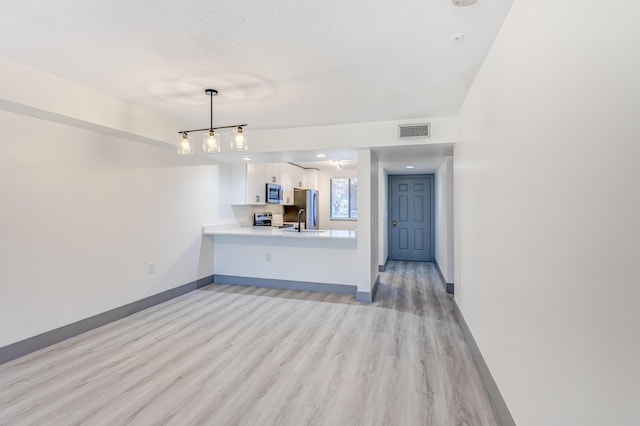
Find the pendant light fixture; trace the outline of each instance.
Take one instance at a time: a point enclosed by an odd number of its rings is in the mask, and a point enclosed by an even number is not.
[[[236,133],[233,138],[231,142],[231,148],[236,151],[246,151],[248,148],[246,142],[246,136],[244,130],[241,126],[237,126]]]
[[[178,139],[177,150],[178,155],[194,155],[194,146],[193,139],[186,132],[179,135]]]
[[[180,155],[192,155],[196,152],[193,140],[189,133],[194,132],[204,132],[202,146],[204,153],[216,153],[220,152],[221,146],[220,139],[220,135],[214,131],[221,129],[235,128],[236,130],[231,143],[231,148],[237,151],[246,151],[248,148],[246,142],[246,138],[244,128],[247,124],[213,127],[213,97],[218,95],[218,91],[214,89],[206,89],[204,93],[210,96],[210,124],[209,128],[180,131],[178,136],[177,153]]]

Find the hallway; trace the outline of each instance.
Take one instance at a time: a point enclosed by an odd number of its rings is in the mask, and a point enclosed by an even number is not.
[[[0,366],[0,424],[16,424],[122,424],[305,425],[493,425],[497,424],[460,329],[454,319],[453,301],[444,291],[434,263],[390,262],[384,273],[373,305],[356,304],[350,296],[224,285],[208,286],[118,321]]]

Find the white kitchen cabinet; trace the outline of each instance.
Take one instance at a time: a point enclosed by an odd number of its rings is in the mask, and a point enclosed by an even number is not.
[[[317,185],[313,187],[307,183],[307,170],[289,163],[250,163],[246,165],[246,183],[245,204],[266,204],[266,183],[275,183],[283,186],[283,205],[293,205],[294,201],[294,188],[309,188],[316,189]]]
[[[291,167],[290,171],[291,175],[291,180],[294,188],[307,188],[305,184],[305,169],[294,165],[290,165]]]
[[[282,163],[264,163],[264,175],[265,183],[274,183],[278,184],[283,185],[282,172]]]
[[[264,163],[251,163],[246,165],[246,195],[245,200],[246,204],[265,204],[267,178],[265,174],[266,168]]]
[[[280,168],[281,173],[283,189],[283,205],[293,205],[294,201],[294,195],[293,188],[294,190],[293,177],[293,168],[296,166],[286,163],[280,163],[281,169]]]
[[[306,189],[312,189],[319,190],[319,171],[316,169],[304,169],[304,181]]]

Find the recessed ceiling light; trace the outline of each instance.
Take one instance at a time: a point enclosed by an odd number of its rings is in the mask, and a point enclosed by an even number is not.
[[[252,159],[252,157],[242,157],[242,160],[247,161],[251,161]]]
[[[405,167],[408,169],[412,169],[415,167],[411,165],[410,165]]]
[[[316,157],[319,158],[326,158],[326,154],[317,154]]]

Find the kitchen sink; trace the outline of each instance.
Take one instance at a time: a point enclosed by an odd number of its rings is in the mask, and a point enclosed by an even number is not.
[[[303,229],[299,231],[296,229],[283,229],[284,232],[292,232],[299,233],[297,232],[303,233],[308,232],[306,233],[313,232],[317,233],[326,232],[326,230],[321,230],[307,229]]]

